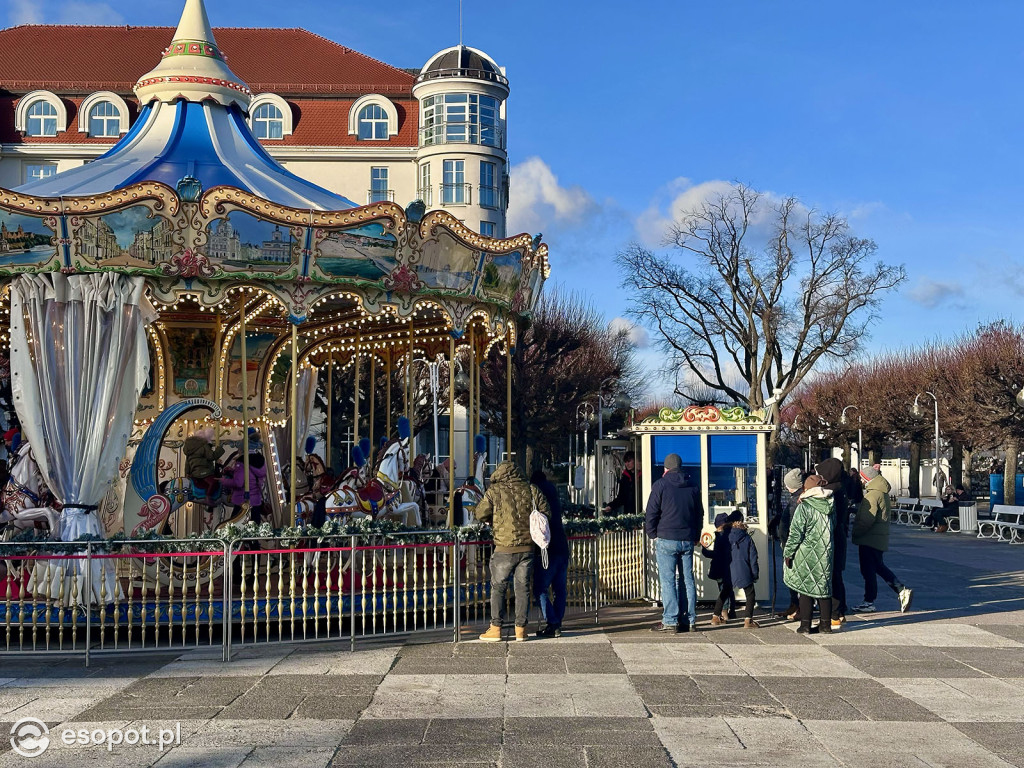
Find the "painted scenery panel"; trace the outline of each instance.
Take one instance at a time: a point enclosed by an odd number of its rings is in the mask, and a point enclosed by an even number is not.
[[[166,332],[172,367],[170,378],[175,395],[186,398],[208,396],[211,391],[210,379],[213,362],[215,334],[213,330],[202,328],[168,328]]]
[[[393,235],[385,232],[382,225],[373,223],[361,227],[345,230],[328,230],[318,246],[319,254],[316,261],[319,271],[328,277],[377,281],[391,272],[397,262],[396,254],[397,242]]]
[[[465,294],[471,293],[473,282],[480,265],[480,252],[468,247],[442,231],[435,240],[426,241],[423,245],[422,256],[418,266],[418,278],[431,288],[449,290]]]
[[[514,295],[519,288],[522,270],[522,252],[516,251],[511,253],[496,255],[487,258],[483,270],[481,285],[481,293],[485,298],[507,302],[511,302]]]
[[[172,242],[173,224],[162,216],[154,214],[144,206],[133,206],[124,210],[98,217],[82,217],[76,238],[79,244],[79,255],[94,263],[106,266],[123,266],[149,268],[169,260],[176,250]]]
[[[272,332],[250,332],[246,333],[247,341],[247,368],[250,416],[259,412],[260,404],[257,396],[262,378],[266,355],[279,334]],[[231,413],[230,418],[241,417],[242,383],[241,373],[242,369],[241,338],[236,334],[229,351],[225,384],[226,403],[224,408]]]
[[[225,219],[214,221],[209,226],[207,247],[207,256],[216,264],[229,271],[255,270],[260,271],[285,271],[296,259],[301,246],[294,237],[290,227],[263,220],[241,211],[233,211]]]
[[[42,218],[32,217],[0,210],[0,269],[39,264],[44,264],[56,255],[56,248],[50,243],[55,234],[50,228],[46,227]]]

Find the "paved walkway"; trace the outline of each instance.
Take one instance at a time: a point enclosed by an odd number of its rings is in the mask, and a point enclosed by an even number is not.
[[[520,644],[444,643],[362,648],[353,654],[337,646],[273,647],[243,652],[229,665],[194,652],[172,657],[135,656],[121,662],[102,658],[86,671],[79,660],[0,660],[0,730],[23,717],[38,717],[49,724],[54,742],[42,756],[28,760],[12,753],[4,736],[0,766],[264,766],[418,765],[583,766],[973,766],[1024,765],[1024,548],[894,527],[891,567],[916,590],[914,612],[901,616],[891,592],[879,596],[883,613],[852,619],[840,634],[808,638],[794,634],[795,625],[772,622],[758,632],[729,627],[669,637],[647,631],[658,613],[641,605],[602,612],[602,627],[574,626],[565,638]],[[67,747],[59,742],[62,729],[166,728],[180,722],[181,744],[160,753],[155,746]],[[846,575],[852,598],[859,599],[860,579],[853,561]]]

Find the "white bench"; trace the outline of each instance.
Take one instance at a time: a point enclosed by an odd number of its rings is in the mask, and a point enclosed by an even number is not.
[[[918,498],[906,498],[902,497],[897,499],[891,509],[895,522],[902,524],[909,524],[911,520],[910,516],[918,507]]]
[[[945,506],[940,499],[928,498],[921,498],[919,501],[919,510],[910,514],[910,520],[911,524],[920,525],[924,525],[927,518],[937,509],[941,509]],[[956,518],[956,514],[947,513],[947,518]]]
[[[1024,543],[1024,506],[992,505],[992,519],[979,520],[978,527],[978,538],[994,538],[1012,543]]]

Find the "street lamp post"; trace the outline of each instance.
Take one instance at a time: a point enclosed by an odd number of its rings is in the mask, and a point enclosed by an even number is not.
[[[858,444],[857,459],[858,463],[857,470],[860,471],[863,462],[862,443],[862,421],[860,416],[858,413]],[[860,410],[856,405],[849,405],[844,407],[841,413],[841,424],[847,424],[846,413],[849,410]]]
[[[806,454],[805,465],[805,471],[809,472],[811,468],[810,464],[811,462],[811,454],[812,448],[811,444],[812,438],[812,433],[808,429],[808,434]],[[794,432],[797,430],[797,425],[801,415],[797,415],[794,419],[793,423],[791,427]]]
[[[934,473],[939,473],[939,457],[940,435],[937,398],[930,390],[923,392],[933,398],[934,406],[934,414],[935,444],[934,448],[935,468]],[[912,413],[916,416],[920,416],[925,413],[919,404],[920,392],[915,398]],[[941,496],[941,489],[936,486],[936,495]]]
[[[588,401],[579,404],[577,408],[577,421],[584,434],[583,441],[584,490],[584,507],[589,501],[588,470],[588,439],[589,427],[595,420],[594,406]]]
[[[603,380],[597,393],[598,401],[598,409],[597,413],[598,423],[598,434],[601,439],[604,435],[603,424],[604,410],[608,409],[610,413],[617,409],[628,409],[631,404],[630,398],[624,394],[612,395],[604,396],[604,391],[610,387],[609,385],[618,381],[615,377],[610,377]]]

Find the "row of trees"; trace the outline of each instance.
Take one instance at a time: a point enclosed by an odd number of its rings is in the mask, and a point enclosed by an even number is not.
[[[806,445],[809,438],[829,445],[848,446],[857,440],[859,426],[862,430],[865,453],[874,462],[888,445],[909,443],[911,496],[918,495],[919,462],[934,438],[934,406],[929,391],[937,400],[944,450],[949,449],[951,480],[960,482],[974,452],[981,450],[1003,451],[1005,458],[1005,477],[1015,477],[1024,433],[1024,328],[1001,322],[979,328],[948,343],[935,343],[915,349],[872,357],[844,369],[820,374],[805,382],[782,412],[783,434],[791,445]],[[1006,483],[1007,503],[1014,503],[1013,482]],[[847,416],[844,424],[841,414],[848,405]],[[912,408],[916,397],[922,407]]]

